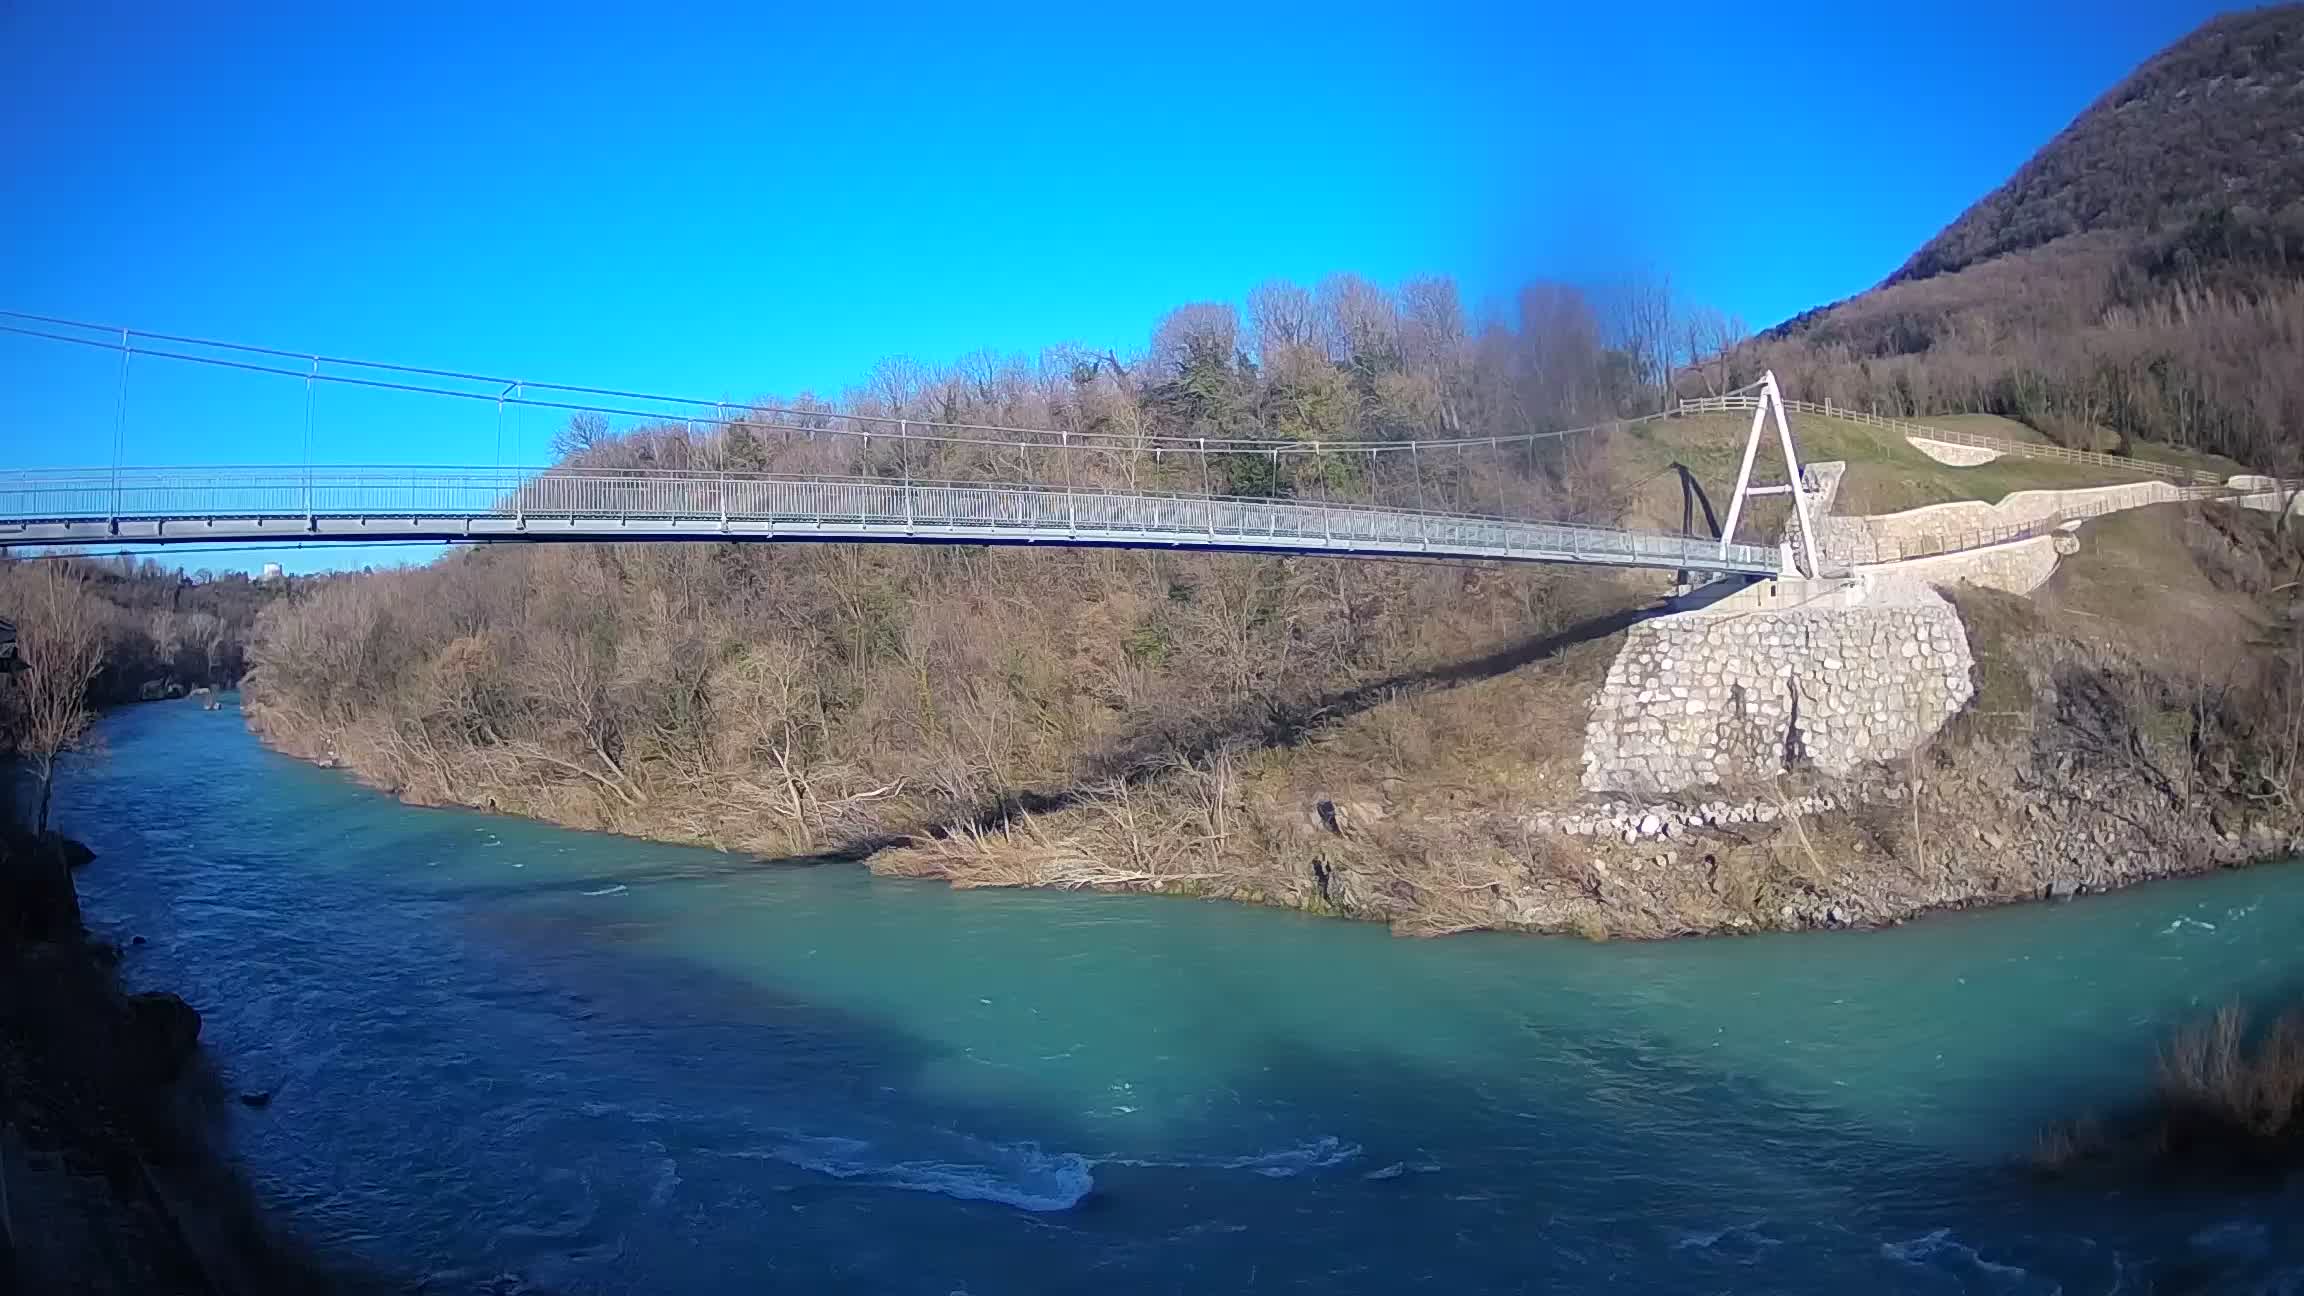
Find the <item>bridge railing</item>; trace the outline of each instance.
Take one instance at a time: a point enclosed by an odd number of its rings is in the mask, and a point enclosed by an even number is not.
[[[560,521],[586,524],[586,534],[605,540],[637,524],[769,527],[964,539],[1003,536],[1133,542],[1408,551],[1769,573],[1780,565],[1775,549],[1577,524],[1292,499],[1061,488],[1034,484],[670,472],[514,471],[478,468],[239,468],[20,471],[0,475],[0,543],[14,526],[165,521],[366,519]]]

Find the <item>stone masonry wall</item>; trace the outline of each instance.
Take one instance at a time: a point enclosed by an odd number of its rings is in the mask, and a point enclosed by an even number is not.
[[[1635,624],[1607,676],[1587,726],[1584,789],[1647,796],[1774,775],[1803,760],[1829,775],[1847,775],[1868,762],[1894,760],[1937,731],[1972,695],[1970,654],[1964,630],[1952,606],[1932,590],[1914,587],[1879,605],[1766,612],[1700,611]]]

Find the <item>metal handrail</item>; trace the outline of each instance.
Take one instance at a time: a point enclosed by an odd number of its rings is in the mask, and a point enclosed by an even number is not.
[[[210,485],[273,486],[291,476],[298,486],[337,488],[370,484],[392,485],[434,483],[466,489],[517,490],[568,483],[656,487],[767,483],[894,488],[940,488],[1065,494],[1067,487],[1011,480],[689,470],[554,468],[540,470],[439,465],[357,465],[290,469],[271,465],[125,467],[121,469],[43,468],[0,470],[0,496],[29,491],[94,489],[131,491],[186,487],[185,482],[206,478]],[[1099,494],[1153,500],[1320,507],[1337,511],[1484,521],[1616,533],[1625,529],[1565,520],[1515,518],[1505,514],[1408,507],[1353,501],[1314,501],[1297,498],[1096,487],[1078,483],[1069,490],[1082,495]],[[11,512],[0,508],[0,520]]]
[[[1780,569],[1777,550],[1594,526],[1348,503],[1018,484],[750,474],[529,472],[482,468],[319,469],[246,467],[63,471],[0,473],[0,543],[97,543],[111,536],[166,541],[214,535],[217,523],[249,523],[261,535],[263,521],[293,520],[326,539],[364,534],[358,527],[328,528],[328,520],[407,519],[418,532],[456,539],[455,523],[560,521],[559,537],[613,539],[640,523],[661,523],[680,535],[708,539],[688,524],[706,524],[735,535],[779,535],[778,527],[830,527],[861,538],[939,538],[961,541],[989,536],[1113,543],[1334,551],[1419,549],[1465,556],[1565,561],[1577,559],[1765,575]]]

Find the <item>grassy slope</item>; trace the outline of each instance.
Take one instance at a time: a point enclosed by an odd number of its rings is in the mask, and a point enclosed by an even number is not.
[[[1926,415],[1913,421],[1942,428],[2011,441],[2051,444],[2052,438],[2019,420],[1988,414]],[[2158,443],[2135,442],[2129,452],[2138,459],[2212,473],[2222,478],[2254,471],[2224,456]],[[2121,437],[2110,429],[2098,427],[2086,448],[2106,453],[2116,453]]]
[[[2132,450],[2137,457],[2161,463],[2210,472],[2221,478],[2257,472],[2225,456],[2190,449],[2151,443],[2137,443]]]
[[[2230,511],[2208,518],[2188,506],[2168,504],[2112,514],[2083,524],[2079,552],[2062,558],[2051,580],[2028,599],[1964,588],[1957,598],[1976,657],[1979,694],[1957,726],[2002,739],[2032,730],[2043,640],[2083,646],[2093,655],[2132,663],[2170,679],[2227,683],[2245,677],[2261,660],[2268,621],[2262,600],[2287,577],[2261,516]],[[2182,748],[2191,721],[2182,706],[2163,699],[2134,703],[2139,729],[2174,753]]]
[[[2145,479],[2146,475],[2117,469],[2009,458],[1968,469],[1941,464],[1913,448],[1900,435],[1839,419],[1805,414],[1793,416],[1792,428],[1803,458],[1816,461],[1840,460],[1848,464],[1836,510],[1843,514],[1879,514],[1955,500],[1997,501],[2016,490],[2084,488]],[[1632,494],[1634,521],[1678,527],[1679,489],[1665,473],[1675,461],[1688,467],[1711,496],[1716,509],[1725,512],[1739,466],[1749,421],[1736,415],[1700,415],[1629,426],[1610,445],[1620,488]],[[1782,481],[1782,466],[1772,443],[1763,447],[1753,475],[1756,481]],[[1781,501],[1762,499],[1753,517],[1762,527],[1780,527],[1785,506]],[[1997,436],[2007,429],[1978,426],[1968,429]]]
[[[1951,414],[1926,416],[1912,421],[1945,429],[2011,441],[2046,444],[2050,439],[2035,428],[2018,420],[1990,414]]]
[[[2178,505],[2162,505],[2107,515],[2082,527],[2080,551],[2064,560],[2035,600],[2051,618],[2082,617],[2061,627],[2067,632],[2113,638],[2138,656],[2162,667],[2219,670],[2247,653],[2248,645],[2262,634],[2265,625],[2256,601],[2241,590],[2276,583],[2269,578],[2236,579],[2233,573],[2209,570],[2201,554],[2227,552],[2226,546],[2207,542],[2212,524]],[[2244,565],[2257,561],[2231,549]]]

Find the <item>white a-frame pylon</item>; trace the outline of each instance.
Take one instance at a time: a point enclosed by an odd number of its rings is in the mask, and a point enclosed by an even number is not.
[[[1778,382],[1772,371],[1766,372],[1758,385],[1759,399],[1753,417],[1734,494],[1722,534],[1721,555],[1725,559],[1728,545],[1733,542],[1745,500],[1748,495],[1790,494],[1793,500],[1805,571],[1810,577],[1821,575],[1815,535],[1802,482],[1802,466],[1790,429]],[[1754,487],[1750,480],[1765,426],[1772,415],[1788,478],[1784,484]]]

